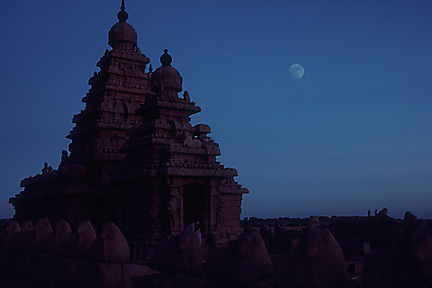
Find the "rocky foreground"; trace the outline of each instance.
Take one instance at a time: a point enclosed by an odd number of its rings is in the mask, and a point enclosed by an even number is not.
[[[39,220],[34,228],[30,222],[20,224],[12,220],[4,221],[4,229],[0,235],[0,268],[1,278],[0,287],[158,287],[327,287],[332,288],[367,287],[432,287],[432,241],[430,221],[419,219],[408,211],[402,221],[388,216],[387,209],[383,210],[373,216],[363,217],[312,217],[305,219],[282,218],[271,219],[246,218],[240,222],[244,232],[225,246],[213,247],[207,242],[200,243],[200,235],[195,232],[186,232],[173,236],[155,247],[150,262],[131,263],[130,248],[124,236],[114,223],[106,223],[98,235],[88,220],[80,224],[76,232],[72,230],[66,221],[58,221],[53,228],[46,218]]]

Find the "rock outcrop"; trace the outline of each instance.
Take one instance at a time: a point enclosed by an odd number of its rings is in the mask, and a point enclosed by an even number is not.
[[[153,255],[153,264],[158,270],[164,273],[170,274],[183,273],[189,275],[196,275],[202,272],[202,255],[201,244],[195,232],[187,232],[185,231],[179,235],[171,237],[170,239],[159,244],[156,248]]]
[[[254,283],[265,277],[270,275],[272,270],[272,264],[260,234],[256,231],[252,230],[243,233],[239,235],[237,240],[231,241],[227,246],[211,250],[206,261],[205,270],[209,279],[224,282],[233,283],[241,285],[246,285]]]
[[[319,288],[332,288],[341,287],[348,277],[344,256],[341,248],[333,236],[327,228],[311,228],[306,234],[304,245],[300,245],[296,250],[283,253],[275,260],[273,275],[274,282],[277,287],[296,287]]]

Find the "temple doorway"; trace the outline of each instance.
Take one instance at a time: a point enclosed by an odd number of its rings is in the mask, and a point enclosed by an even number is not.
[[[204,223],[204,215],[206,200],[205,186],[195,183],[191,183],[193,184],[188,184],[184,186],[183,197],[183,222],[185,227],[192,223],[200,222],[202,233],[204,229],[203,225]]]

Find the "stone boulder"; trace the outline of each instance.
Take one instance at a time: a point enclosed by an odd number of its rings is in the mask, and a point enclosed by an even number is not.
[[[35,235],[35,231],[34,226],[32,221],[26,221],[22,224],[21,228],[21,232],[16,234],[15,239],[15,247],[18,249],[28,251],[32,251],[34,248]]]
[[[416,228],[426,228],[426,224],[423,219],[419,219],[419,218],[409,211],[407,211],[404,216],[404,218],[402,222],[401,223],[401,227],[403,230],[404,234],[408,234],[411,229]]]
[[[17,234],[21,232],[21,228],[18,222],[14,220],[11,220],[7,225],[5,231],[4,239],[1,240],[5,242],[3,244],[2,242],[2,247],[6,249],[10,249],[13,248],[16,236],[17,236]]]
[[[227,246],[218,248],[211,250],[206,261],[205,269],[208,279],[241,285],[248,285],[256,282],[270,275],[272,270],[272,264],[262,239],[257,231],[251,230],[239,235],[237,240],[231,241]]]
[[[70,234],[68,238],[65,250],[66,255],[73,258],[80,257],[86,257],[89,253],[92,244],[96,238],[96,232],[90,221],[87,220],[80,223],[76,231]]]
[[[91,259],[99,262],[118,263],[125,263],[129,261],[130,257],[130,253],[128,244],[124,236],[117,226],[113,222],[109,222],[104,224],[101,231],[100,236],[92,242],[89,254]]]
[[[195,232],[190,232],[186,231],[178,235],[172,236],[170,239],[163,242],[158,245],[153,253],[152,262],[156,269],[164,273],[169,274],[184,273],[190,275],[195,275],[201,273],[202,269],[202,251],[200,242]]]
[[[55,232],[55,236],[54,245],[55,243],[54,249],[56,253],[60,254],[64,254],[68,244],[67,242],[69,238],[72,233],[72,230],[68,222],[64,220],[60,220],[56,222],[54,230]]]
[[[35,241],[34,239],[35,247],[36,249],[47,252],[52,252],[54,247],[55,235],[54,231],[48,219],[49,218],[42,218],[37,221],[35,228]]]
[[[374,250],[366,257],[363,270],[363,284],[365,288],[408,287],[432,287],[432,236],[426,229],[420,228],[412,228],[406,236],[393,244],[390,249],[380,250]]]
[[[319,288],[333,288],[342,287],[348,278],[347,269],[343,253],[341,248],[333,236],[327,228],[310,228],[306,234],[304,242],[295,250],[280,254],[276,259],[274,264],[273,279],[276,287],[296,287]]]
[[[109,222],[103,225],[102,230],[99,237],[103,240],[103,248],[104,258],[106,262],[115,263],[124,263],[129,261],[130,257],[130,253],[128,244],[123,234],[117,226],[113,222]]]

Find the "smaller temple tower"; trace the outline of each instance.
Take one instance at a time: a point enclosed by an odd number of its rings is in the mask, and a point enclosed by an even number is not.
[[[171,66],[172,59],[166,49],[160,59],[162,66],[155,70],[151,77],[151,90],[155,93],[148,96],[136,113],[142,117],[142,124],[129,130],[129,139],[121,149],[126,155],[124,161],[112,170],[111,194],[116,195],[115,202],[126,210],[114,212],[123,217],[119,224],[128,231],[133,231],[138,234],[144,233],[154,238],[163,237],[183,231],[188,224],[199,222],[202,234],[215,236],[222,241],[238,234],[242,194],[249,192],[234,181],[237,171],[223,166],[215,159],[220,153],[219,146],[208,135],[211,131],[209,125],[199,124],[194,126],[190,125],[190,116],[202,110],[192,102],[187,91],[179,98],[178,93],[182,91],[182,78],[177,70]]]

